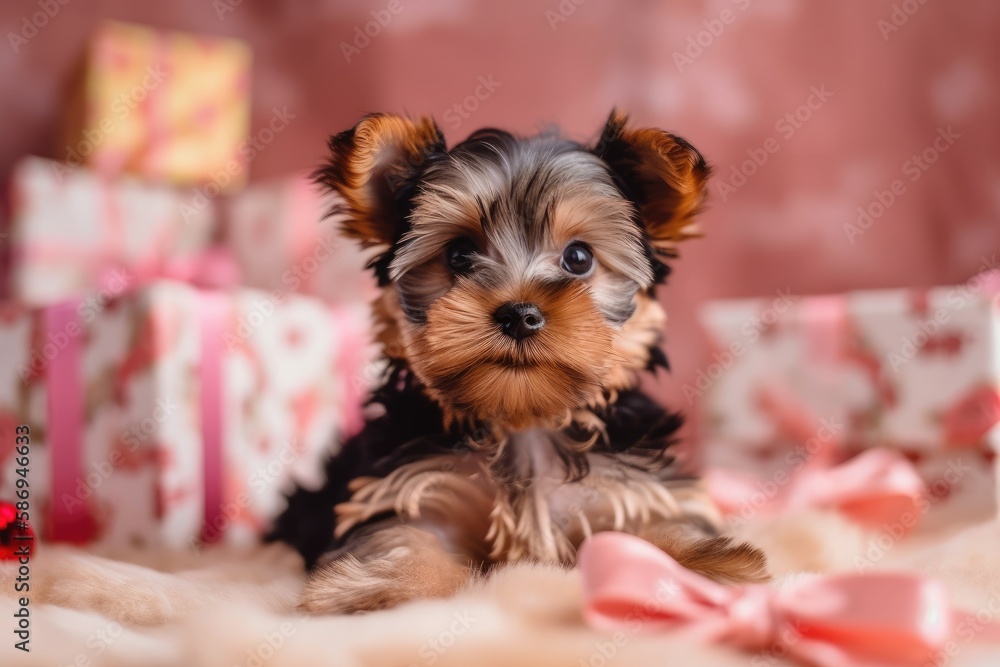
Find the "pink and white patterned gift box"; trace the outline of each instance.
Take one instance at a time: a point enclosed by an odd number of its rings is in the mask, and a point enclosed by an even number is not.
[[[5,424],[27,423],[31,429],[30,470],[32,520],[43,538],[102,547],[137,546],[185,547],[203,542],[246,543],[255,540],[284,505],[283,494],[295,482],[319,485],[323,463],[344,434],[358,427],[360,390],[357,380],[364,360],[366,312],[360,308],[331,308],[316,299],[243,289],[207,292],[179,282],[161,281],[127,292],[127,274],[103,293],[33,311],[8,303],[0,320],[0,344],[6,351],[0,364],[0,414]],[[12,497],[15,479],[13,450],[0,450],[0,497]]]
[[[214,232],[215,217],[212,208],[182,209],[190,194],[168,186],[150,184],[132,177],[110,178],[83,167],[67,170],[66,165],[37,157],[27,157],[16,166],[9,181],[10,197],[8,228],[11,258],[5,290],[9,296],[31,305],[40,306],[87,292],[96,288],[111,268],[118,267],[145,274],[170,270],[170,263],[197,255],[208,245]]]
[[[705,459],[708,466],[735,469],[772,480],[803,455],[836,446],[842,460],[868,448],[883,447],[903,452],[924,478],[934,503],[944,499],[965,506],[971,514],[996,512],[995,453],[1000,446],[1000,271],[979,274],[964,285],[923,290],[857,291],[838,296],[717,301],[704,308],[701,319],[714,349],[712,359],[685,393],[698,400]]]
[[[10,181],[11,205],[8,213],[11,255],[4,288],[7,295],[37,307],[99,288],[113,268],[127,269],[147,280],[152,277],[180,278],[201,284],[226,284],[235,282],[260,289],[309,294],[333,304],[369,303],[377,294],[365,253],[339,234],[336,220],[326,217],[333,201],[303,174],[249,187],[239,194],[207,200],[193,190],[150,184],[128,176],[113,179],[83,167],[68,170],[64,164],[30,156],[16,166]],[[205,262],[206,253],[224,255],[234,278],[216,276],[218,261]]]

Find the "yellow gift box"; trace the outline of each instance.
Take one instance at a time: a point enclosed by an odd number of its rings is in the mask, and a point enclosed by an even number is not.
[[[177,32],[163,31],[137,25],[109,21],[102,23],[91,41],[74,99],[64,157],[69,166],[84,164],[106,173],[130,172],[180,185],[214,184],[221,190],[233,191],[243,186],[248,178],[251,52],[248,46],[239,40]]]

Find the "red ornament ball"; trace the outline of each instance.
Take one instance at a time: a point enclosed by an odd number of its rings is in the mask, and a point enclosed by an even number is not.
[[[18,511],[13,504],[0,501],[0,561],[16,560],[21,557],[32,552],[35,540],[34,532],[28,523],[18,519]]]

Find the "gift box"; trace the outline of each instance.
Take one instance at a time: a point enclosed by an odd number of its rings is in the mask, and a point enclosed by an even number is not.
[[[221,201],[219,214],[223,222],[225,243],[232,253],[241,270],[242,280],[246,285],[262,289],[292,291],[313,295],[331,303],[371,302],[377,294],[374,278],[366,266],[368,258],[357,246],[339,233],[337,219],[328,216],[336,197],[323,191],[305,174],[255,185]]]
[[[72,92],[65,143],[56,153],[64,157],[69,171],[82,164],[94,166],[107,173],[130,172],[159,181],[166,180],[183,185],[199,184],[231,191],[241,188],[247,178],[247,161],[255,149],[248,139],[250,113],[249,90],[251,55],[248,46],[239,40],[160,30],[124,23],[103,21],[90,41],[83,71]]]
[[[840,461],[877,446],[902,452],[915,466],[927,485],[930,506],[945,500],[977,516],[996,512],[995,457],[1000,438],[1000,273],[995,271],[982,273],[963,285],[922,290],[855,291],[845,295],[797,298],[784,293],[772,298],[712,302],[702,312],[702,321],[712,347],[712,360],[683,391],[698,404],[706,464],[753,473],[762,481],[783,477],[800,462],[835,446]]]
[[[149,184],[133,177],[114,179],[95,171],[81,168],[63,175],[61,163],[29,156],[16,165],[10,177],[8,223],[10,262],[4,289],[7,295],[30,305],[41,306],[94,289],[115,269],[142,276],[175,272],[205,250],[214,235],[215,216],[212,207],[186,208],[188,192],[161,185]]]
[[[29,468],[31,520],[43,539],[110,547],[131,546],[181,547],[206,542],[243,543],[255,541],[284,504],[284,496],[294,482],[318,487],[324,462],[346,432],[358,428],[360,393],[357,378],[364,362],[366,313],[361,308],[332,308],[312,298],[244,289],[202,290],[180,282],[158,281],[129,292],[121,280],[89,297],[32,310],[8,303],[0,316],[0,344],[5,350],[0,366],[0,420],[9,425],[25,424],[30,430]],[[12,498],[24,460],[14,456],[12,435],[0,448],[0,497]]]

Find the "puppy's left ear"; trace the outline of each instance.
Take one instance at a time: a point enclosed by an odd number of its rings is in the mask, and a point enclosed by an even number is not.
[[[405,231],[406,203],[431,155],[443,153],[446,149],[443,134],[431,118],[423,117],[414,120],[390,114],[371,114],[366,116],[351,129],[331,137],[329,141],[330,158],[315,174],[317,182],[338,193],[343,200],[330,213],[343,215],[342,227],[344,234],[367,246],[392,247]]]
[[[706,183],[711,170],[699,152],[684,139],[662,130],[651,128],[629,128],[627,115],[615,110],[611,114],[593,151],[608,164],[624,192],[636,205],[649,242],[657,253],[666,256],[676,256],[676,243],[700,235],[695,218],[701,209],[706,193]]]

